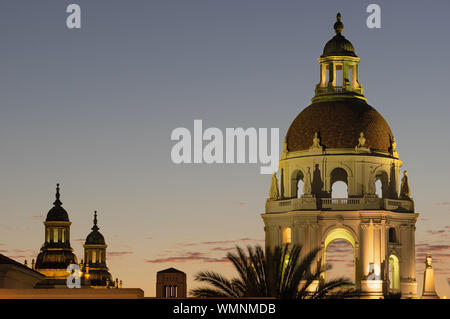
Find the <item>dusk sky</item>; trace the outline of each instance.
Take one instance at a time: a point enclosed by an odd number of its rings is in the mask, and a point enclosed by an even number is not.
[[[0,0],[0,253],[22,262],[36,257],[44,240],[44,219],[54,200],[56,183],[61,183],[61,199],[71,221],[71,244],[80,260],[83,255],[82,245],[92,226],[93,212],[97,209],[100,231],[106,237],[110,273],[124,282],[124,286],[143,288],[146,296],[155,296],[156,271],[174,266],[188,274],[188,290],[196,286],[193,277],[198,270],[214,270],[232,276],[232,268],[223,257],[237,245],[264,244],[264,225],[261,217],[270,185],[270,175],[259,174],[260,164],[174,164],[170,156],[173,143],[170,138],[173,129],[184,126],[193,132],[194,119],[202,119],[204,128],[280,128],[280,146],[290,124],[301,110],[309,105],[319,78],[319,58],[325,44],[334,34],[333,26],[337,12],[342,12],[343,35],[352,42],[359,57],[359,78],[369,103],[379,111],[389,124],[396,139],[398,152],[408,175],[416,210],[420,215],[416,227],[416,264],[419,296],[421,292],[425,255],[431,251],[438,295],[450,296],[450,180],[450,106],[449,99],[450,1],[360,1],[174,0],[170,1]],[[351,253],[336,242],[333,256],[334,273],[347,273],[352,260]],[[82,11],[82,29],[73,31],[66,27],[66,8],[69,3],[78,3]],[[376,2],[381,8],[381,29],[368,29],[366,6]]]

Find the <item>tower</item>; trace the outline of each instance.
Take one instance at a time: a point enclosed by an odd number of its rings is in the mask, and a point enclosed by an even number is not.
[[[398,178],[402,163],[396,150],[396,141],[389,126],[381,114],[368,104],[358,77],[359,59],[351,42],[341,35],[344,27],[339,13],[334,28],[336,35],[327,43],[318,61],[320,65],[320,81],[316,86],[312,104],[302,110],[289,127],[279,162],[281,195],[274,196],[273,192],[267,201],[265,212],[262,216],[265,225],[266,247],[271,248],[284,244],[298,244],[303,246],[302,255],[314,249],[320,249],[319,259],[324,267],[326,260],[326,250],[331,241],[344,240],[352,245],[354,253],[355,275],[355,286],[364,298],[379,298],[391,292],[401,292],[403,298],[414,298],[418,295],[415,273],[415,225],[418,215],[414,211],[414,204],[409,191],[408,176],[404,173],[399,193]],[[344,182],[347,188],[347,198],[333,198],[333,185],[337,182]],[[378,194],[376,184],[381,186]]]
[[[59,184],[57,184],[56,193],[56,199],[53,204],[53,206],[48,213],[44,223],[45,229],[45,235],[44,242],[37,257],[35,265],[35,269],[46,276],[47,278],[44,282],[38,283],[38,286],[46,287],[50,286],[59,285],[66,286],[66,279],[70,274],[66,271],[69,264],[77,264],[77,259],[70,244],[70,227],[71,223],[69,219],[67,211],[63,208],[60,199],[60,192]]]
[[[174,268],[170,268],[157,272],[156,294],[156,298],[187,298],[187,293],[186,274],[183,272]]]
[[[94,211],[94,217],[93,226],[85,241],[84,248],[84,258],[85,264],[82,265],[85,274],[88,266],[89,278],[91,287],[106,288],[115,285],[106,263],[106,250],[107,246],[103,235],[99,232],[99,228],[97,225],[97,211]]]

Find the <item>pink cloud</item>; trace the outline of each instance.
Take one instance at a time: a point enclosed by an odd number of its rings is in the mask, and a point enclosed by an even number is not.
[[[109,258],[120,257],[133,254],[133,252],[129,251],[110,251],[112,252],[107,252],[107,257]]]
[[[217,258],[205,256],[205,254],[204,253],[196,252],[187,252],[177,255],[179,256],[175,256],[163,258],[150,259],[146,260],[146,262],[151,263],[175,263],[186,262],[199,261],[209,263],[217,263],[228,262],[228,259],[225,257]]]
[[[448,201],[444,202],[440,202],[434,204],[436,205],[441,206],[450,206],[450,202]]]
[[[237,202],[233,202],[233,204],[241,207],[245,206],[247,204],[244,202],[239,201]]]

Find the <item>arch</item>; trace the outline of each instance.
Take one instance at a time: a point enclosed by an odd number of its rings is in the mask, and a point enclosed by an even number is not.
[[[324,249],[326,249],[328,245],[332,242],[336,240],[344,240],[349,242],[355,249],[356,245],[356,238],[355,234],[351,231],[343,227],[336,227],[326,232],[323,242],[324,244]]]
[[[326,251],[329,244],[333,242],[338,240],[342,240],[350,243],[353,248],[354,273],[354,278],[355,284],[357,278],[356,273],[357,269],[356,260],[356,249],[357,243],[355,234],[351,231],[341,226],[332,229],[326,232],[324,236],[322,254],[322,266],[326,265]],[[322,275],[322,280],[325,280],[325,272]]]
[[[343,168],[339,167],[336,167],[331,171],[330,176],[330,196],[333,198],[348,198],[349,189],[348,185],[348,175],[347,171]],[[336,193],[338,194],[336,197]]]
[[[383,187],[382,183],[380,179],[378,179],[377,181],[376,179],[375,186],[375,193],[379,198],[383,198]]]
[[[397,238],[396,229],[394,227],[390,227],[389,230],[389,234],[388,238],[390,243],[397,243]]]
[[[381,198],[387,198],[389,193],[389,181],[388,174],[385,170],[381,169],[379,169],[375,171],[375,182],[376,184],[379,180],[381,183]]]
[[[389,257],[389,273],[390,287],[391,291],[395,292],[400,290],[400,285],[399,260],[397,256],[393,254],[392,253]]]
[[[291,175],[291,198],[298,198],[301,196],[303,189],[299,189],[298,186],[300,180],[303,181],[304,179],[304,174],[302,170],[301,169],[297,169],[293,171]]]

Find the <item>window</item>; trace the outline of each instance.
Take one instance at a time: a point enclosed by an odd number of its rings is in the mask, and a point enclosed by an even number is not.
[[[62,241],[64,244],[65,240],[65,236],[66,230],[64,229],[62,229]]]
[[[58,229],[53,229],[53,242],[56,242],[54,243],[58,242]]]
[[[96,251],[92,251],[92,260],[91,258],[92,263],[96,263]]]
[[[46,241],[47,243],[50,242],[50,235],[51,231],[52,230],[48,229],[46,231]]]
[[[292,241],[291,232],[291,228],[289,227],[284,227],[282,233],[283,237],[282,240],[283,244],[290,244]]]
[[[396,243],[397,241],[396,231],[395,228],[389,228],[389,242]]]
[[[98,254],[98,262],[101,263],[102,258],[102,254],[100,251]]]

